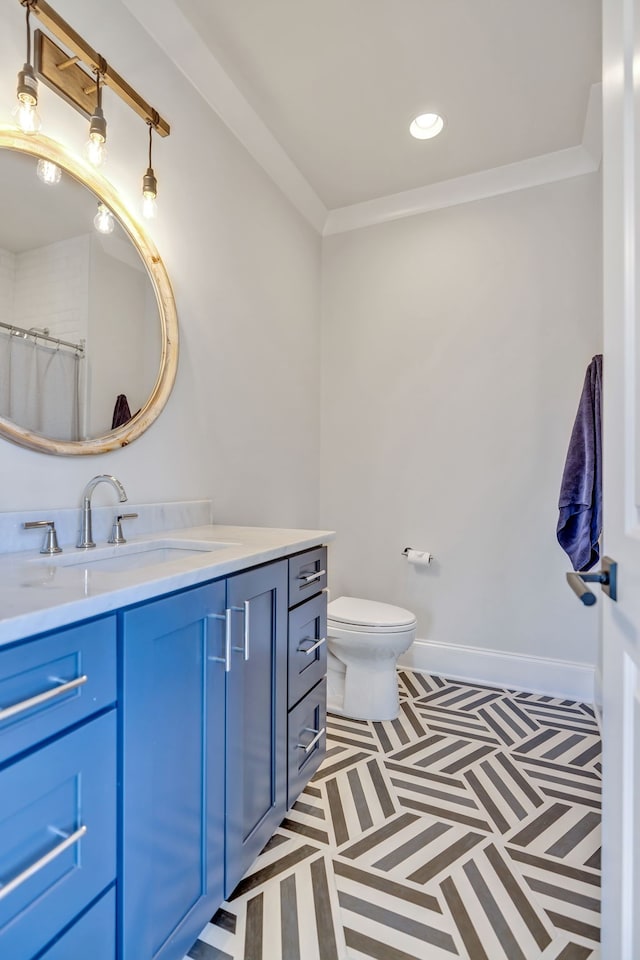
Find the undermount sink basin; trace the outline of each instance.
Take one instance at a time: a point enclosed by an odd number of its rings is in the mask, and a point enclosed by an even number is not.
[[[73,566],[89,567],[98,571],[115,573],[154,566],[176,561],[189,557],[199,556],[238,544],[231,542],[209,541],[183,541],[170,539],[113,545],[37,558],[36,562],[68,567]]]

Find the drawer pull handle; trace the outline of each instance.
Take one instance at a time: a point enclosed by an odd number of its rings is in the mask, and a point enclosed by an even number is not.
[[[318,731],[312,728],[304,728],[305,732],[309,732],[315,734],[315,735],[309,744],[306,745],[298,742],[297,746],[299,748],[304,749],[305,753],[309,753],[322,737],[326,733],[325,726]]]
[[[78,842],[87,832],[87,827],[84,825],[73,833],[66,836],[63,841],[38,860],[32,864],[11,880],[0,886],[0,901],[7,896],[22,884],[36,874],[69,848]]]
[[[306,585],[307,584],[320,579],[321,577],[326,575],[326,570],[322,569],[310,575],[306,575],[302,574],[297,577],[298,581],[303,581]]]
[[[321,646],[326,643],[326,637],[324,637],[319,639],[308,648],[305,648],[300,646],[297,648],[297,652],[302,653],[309,655]],[[312,638],[305,638],[304,642]]]
[[[0,710],[0,721],[6,720],[15,715],[30,709],[69,692],[85,684],[88,679],[87,675],[83,675],[56,687],[52,688],[44,692]]]

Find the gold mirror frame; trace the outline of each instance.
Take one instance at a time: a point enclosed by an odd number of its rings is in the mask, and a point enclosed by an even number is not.
[[[164,408],[175,382],[178,358],[178,323],[174,297],[167,272],[154,245],[125,207],[114,189],[103,177],[69,154],[62,145],[39,134],[27,135],[14,128],[0,125],[0,149],[9,149],[51,161],[93,192],[98,200],[103,201],[117,218],[135,246],[144,262],[156,297],[161,326],[161,350],[160,369],[151,395],[137,414],[125,424],[100,437],[79,441],[61,441],[47,438],[0,417],[0,436],[27,448],[45,453],[64,456],[101,454],[126,446],[147,430]]]

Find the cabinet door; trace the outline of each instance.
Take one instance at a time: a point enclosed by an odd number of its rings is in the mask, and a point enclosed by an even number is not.
[[[115,890],[112,888],[100,899],[67,931],[38,960],[100,960],[116,960],[115,927]]]
[[[122,716],[123,768],[122,875],[119,887],[120,927],[121,960],[143,960],[184,956],[215,908],[223,899],[224,725],[224,666],[216,659],[224,654],[224,582],[215,582],[128,610],[122,616],[123,711]]]
[[[227,603],[232,619],[231,670],[226,674],[227,694],[226,753],[227,757],[225,873],[225,896],[229,895],[270,837],[284,815],[286,806],[287,639],[286,634],[287,600],[287,562],[283,561],[245,572],[227,580]]]
[[[288,704],[291,709],[325,676],[327,667],[326,639],[327,635],[327,593],[323,592],[294,609],[289,614],[288,659]]]
[[[0,770],[0,955],[3,960],[30,960],[105,889],[116,877],[116,730],[115,711],[109,711]]]

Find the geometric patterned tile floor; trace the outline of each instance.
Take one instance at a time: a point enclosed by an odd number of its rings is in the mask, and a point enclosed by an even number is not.
[[[595,960],[599,957],[600,815],[601,772],[599,732],[593,709],[586,704],[401,670],[399,674],[401,713],[397,721],[377,723],[328,716],[327,754],[322,766],[228,901],[217,912],[187,955],[190,960],[483,960]]]

